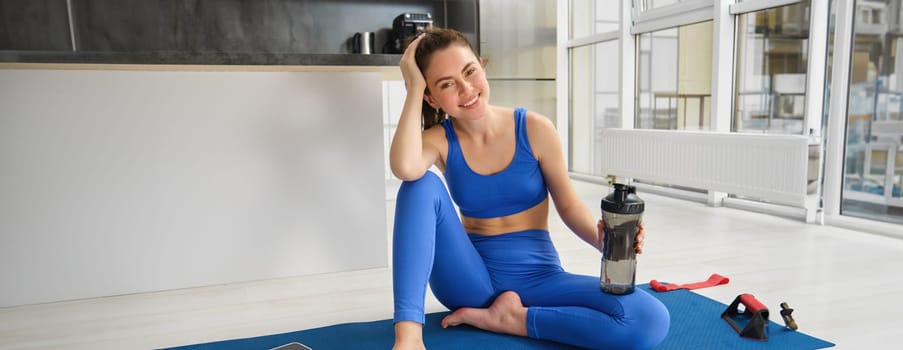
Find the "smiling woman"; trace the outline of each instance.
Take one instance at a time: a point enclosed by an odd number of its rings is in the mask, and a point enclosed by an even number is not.
[[[468,324],[485,330],[559,342],[589,348],[653,348],[667,335],[670,318],[662,303],[642,291],[620,297],[600,292],[597,276],[574,275],[563,270],[549,234],[549,203],[553,201],[562,220],[579,238],[599,250],[601,220],[597,222],[570,184],[558,135],[548,118],[525,109],[490,105],[490,89],[484,70],[484,62],[462,34],[453,30],[434,28],[410,40],[400,64],[408,93],[390,151],[390,165],[394,174],[404,181],[397,196],[393,243],[393,269],[395,349],[423,349],[422,329],[427,281],[437,299],[454,312],[441,321],[443,327]],[[427,170],[434,165],[444,174],[448,190],[438,176]],[[640,253],[645,233],[641,228],[635,243]]]

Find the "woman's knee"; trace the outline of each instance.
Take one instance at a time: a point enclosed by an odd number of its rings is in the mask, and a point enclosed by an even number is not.
[[[445,186],[439,176],[431,171],[427,171],[421,178],[411,181],[404,181],[399,188],[398,196],[400,197],[408,194],[415,193],[419,194],[424,192],[431,193],[436,193],[437,190],[445,191]]]
[[[652,349],[663,341],[670,328],[670,316],[666,307],[657,299],[647,293],[640,291],[636,291],[632,294],[618,297],[622,310],[617,316],[612,315],[617,325],[617,329],[602,329],[596,334],[606,334],[606,336],[593,336],[589,342],[583,346],[595,349]]]
[[[666,307],[656,298],[646,293],[638,291],[641,300],[640,300],[631,307],[626,316],[629,320],[631,327],[632,338],[636,341],[636,348],[641,349],[650,349],[661,343],[668,334],[670,327],[670,314]]]

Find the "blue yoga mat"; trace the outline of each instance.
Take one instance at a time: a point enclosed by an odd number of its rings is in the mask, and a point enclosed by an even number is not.
[[[645,284],[639,286],[662,301],[670,311],[671,327],[668,336],[656,349],[817,349],[835,346],[831,343],[787,328],[770,320],[768,328],[768,341],[761,341],[742,338],[719,316],[728,306],[687,290],[656,293]],[[287,333],[215,342],[171,348],[181,350],[266,350],[293,342],[305,344],[315,350],[342,349],[390,349],[393,343],[394,335],[392,319],[377,321],[341,324]],[[440,321],[448,312],[427,314],[424,329],[424,340],[429,350],[454,349],[552,350],[577,348],[550,342],[487,332],[468,326],[453,327],[446,329],[441,328]]]

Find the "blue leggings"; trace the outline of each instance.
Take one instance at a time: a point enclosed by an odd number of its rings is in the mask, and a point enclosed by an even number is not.
[[[393,269],[394,321],[412,321],[424,323],[424,303],[428,280],[436,298],[450,310],[466,307],[487,308],[503,291],[516,291],[528,309],[526,325],[529,337],[597,349],[649,349],[660,343],[668,332],[670,321],[668,312],[662,303],[642,290],[623,296],[608,295],[600,290],[598,277],[571,274],[563,270],[548,232],[544,230],[531,230],[492,236],[469,234],[465,232],[445,187],[436,174],[428,172],[421,179],[402,183],[397,197],[393,244]]]

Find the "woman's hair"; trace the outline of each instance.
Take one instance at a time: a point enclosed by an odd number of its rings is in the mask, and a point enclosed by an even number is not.
[[[453,45],[460,45],[468,48],[473,52],[476,57],[480,57],[468,39],[460,32],[454,29],[440,28],[434,26],[424,31],[424,36],[420,41],[415,56],[415,60],[421,72],[425,72],[428,67],[432,54],[438,51],[449,47]],[[425,101],[422,102],[422,126],[424,130],[428,129],[433,126],[439,124],[447,118],[447,114],[440,109],[436,109],[431,106]],[[412,35],[405,40],[405,48],[417,37]],[[424,94],[429,94],[429,88],[427,88]]]

